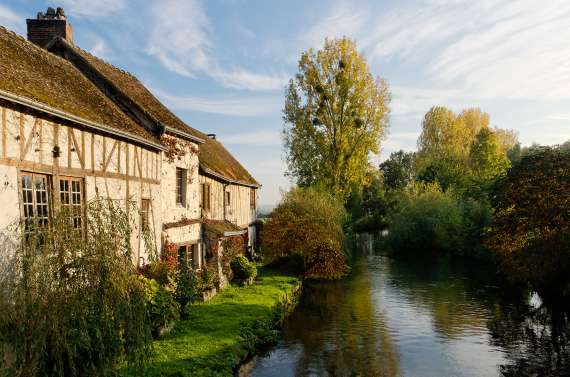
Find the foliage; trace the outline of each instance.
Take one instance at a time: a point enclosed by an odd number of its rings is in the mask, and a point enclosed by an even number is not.
[[[245,281],[249,279],[254,279],[257,275],[257,268],[254,263],[250,262],[245,256],[240,254],[235,257],[231,262],[231,266],[233,273],[234,279]]]
[[[173,294],[157,281],[153,279],[148,279],[142,276],[140,278],[144,285],[145,289],[145,295],[147,308],[150,318],[152,329],[152,333],[154,337],[158,337],[163,329],[177,320],[178,320],[179,316],[180,307],[174,298]]]
[[[513,280],[530,283],[535,289],[543,292],[550,291],[568,294],[570,285],[570,153],[557,147],[537,147],[531,152],[523,156],[496,185],[493,202],[497,212],[487,239],[488,246],[496,253],[503,268]]]
[[[414,153],[407,153],[402,150],[391,153],[389,158],[380,164],[380,170],[383,176],[383,181],[387,190],[396,190],[406,188],[414,179],[415,174],[414,165]]]
[[[332,192],[346,199],[353,187],[365,183],[369,154],[379,152],[379,145],[388,125],[388,119],[390,95],[387,84],[381,79],[374,79],[367,66],[365,59],[359,54],[355,43],[348,38],[325,40],[324,48],[316,52],[311,49],[302,54],[298,64],[299,72],[290,82],[287,89],[283,115],[285,126],[283,134],[289,176],[293,177],[300,186],[318,185],[329,188]]]
[[[186,318],[187,314],[187,306],[194,302],[199,292],[198,282],[194,270],[184,263],[181,263],[176,277],[176,289],[174,293],[174,297],[179,305],[180,311],[183,318]]]
[[[205,263],[200,274],[197,286],[197,290],[201,292],[208,289],[214,288],[218,282],[219,277],[217,275],[215,267],[210,265],[209,263]]]
[[[356,232],[376,231],[385,229],[385,216],[390,204],[391,195],[385,191],[384,178],[380,172],[370,171],[369,176],[368,183],[359,190],[355,189],[352,193],[346,205],[345,205],[351,216],[352,224],[352,229]]]
[[[154,279],[160,284],[164,286],[170,285],[170,286],[174,285],[173,279],[177,271],[172,269],[172,265],[167,261],[161,260],[157,260],[159,261],[154,261],[140,268],[140,273],[145,277],[149,279]]]
[[[313,278],[340,278],[348,271],[343,250],[344,235],[343,230],[343,225],[347,217],[346,211],[341,201],[333,195],[314,188],[295,188],[285,194],[281,202],[273,212],[271,217],[265,225],[262,237],[262,243],[265,255],[274,259],[282,257],[302,256],[304,265],[305,276]]]
[[[484,228],[490,222],[491,212],[489,207],[474,201],[465,201],[452,191],[445,192],[436,184],[416,184],[407,191],[403,192],[399,204],[388,216],[389,235],[388,241],[392,249],[399,252],[411,252],[427,254],[433,252],[479,256],[484,252],[477,247],[482,243],[480,239]]]
[[[235,237],[229,237],[223,240],[222,243],[223,256],[222,257],[222,271],[225,276],[231,281],[233,278],[233,272],[231,267],[231,263],[235,257],[243,253],[245,249],[245,243],[243,237],[239,236]]]
[[[465,123],[450,110],[444,107],[436,106],[430,109],[425,115],[422,124],[422,132],[418,140],[418,147],[421,156],[433,160],[444,158],[460,159],[467,154],[466,149],[470,144],[471,140],[468,140],[468,129],[472,134],[473,131],[465,127]]]
[[[15,376],[91,376],[104,374],[117,364],[126,362],[132,365],[139,365],[147,359],[150,349],[151,331],[145,304],[145,291],[133,264],[130,242],[132,225],[125,211],[111,201],[98,200],[89,203],[81,230],[72,228],[68,214],[63,211],[54,214],[48,227],[32,227],[28,233],[19,228],[12,235],[12,244],[5,238],[0,253],[4,256],[0,270],[0,356],[0,374]]]
[[[135,368],[122,371],[122,375],[135,376],[145,375],[150,377],[157,376],[232,376],[235,368],[263,341],[271,341],[276,327],[269,322],[275,323],[277,311],[282,311],[281,301],[293,292],[298,283],[298,279],[291,275],[286,275],[264,267],[260,269],[256,284],[245,288],[234,286],[229,286],[208,302],[193,304],[189,319],[179,321],[171,332],[155,341],[153,345],[155,352],[153,358],[144,373]]]
[[[419,150],[415,161],[419,180],[426,182],[438,182],[444,190],[451,188],[461,193],[475,194],[479,197],[486,192],[485,186],[489,186],[493,180],[508,168],[509,164],[507,153],[517,154],[514,150],[518,146],[517,135],[515,131],[489,127],[489,115],[476,108],[464,110],[457,115],[447,108],[435,106],[426,113],[422,125],[422,132],[418,141]],[[478,186],[473,191],[473,185]],[[480,191],[479,186],[484,186]]]
[[[478,133],[475,141],[472,146],[470,154],[471,173],[473,178],[473,183],[470,189],[473,197],[486,198],[491,185],[496,179],[505,173],[511,164],[507,156],[494,133],[489,128],[483,128]]]

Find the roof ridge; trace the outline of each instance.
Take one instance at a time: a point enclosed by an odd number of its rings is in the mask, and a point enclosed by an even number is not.
[[[74,44],[73,43],[73,47],[87,54],[102,63],[110,67],[130,76],[139,82],[141,81],[136,76],[130,72],[113,64],[94,54]],[[57,37],[60,38],[62,37]]]
[[[63,62],[71,67],[74,67],[70,62],[63,58],[55,54],[53,54],[44,48],[28,40],[23,36],[19,34],[14,31],[9,29],[2,25],[0,25],[0,29],[3,29],[6,33],[11,35],[29,48],[34,49],[39,53],[42,54],[50,59],[54,59]]]

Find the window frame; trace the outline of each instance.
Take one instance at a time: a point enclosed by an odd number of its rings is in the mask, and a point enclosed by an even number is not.
[[[85,185],[85,181],[84,177],[61,175],[63,176],[56,176],[55,180],[52,180],[52,184],[56,181],[58,211],[65,207],[69,207],[72,215],[72,225],[74,229],[85,229],[86,208]],[[68,203],[64,203],[62,199],[62,193],[67,193],[69,196]],[[62,183],[64,183],[68,183],[68,190],[62,190]],[[79,203],[73,203],[75,197],[79,199]]]
[[[202,183],[201,186],[201,205],[202,209],[206,211],[210,211],[211,209],[211,185],[208,183]]]
[[[252,209],[256,209],[256,189],[252,188],[250,188],[250,208]]]
[[[143,231],[150,231],[150,221],[151,203],[151,199],[147,198],[141,198],[140,215],[140,229]]]
[[[175,196],[176,204],[185,207],[187,202],[186,200],[187,188],[187,169],[176,167],[176,174],[175,172],[176,179]]]
[[[39,192],[45,192],[45,203],[41,203],[39,204],[47,206],[45,216],[39,217],[45,220],[45,224],[41,226],[50,226],[52,218],[53,204],[53,176],[49,174],[45,173],[30,171],[19,171],[18,178],[18,195],[21,205],[20,207],[21,221],[23,221],[25,232],[29,233],[28,224],[38,225],[38,205],[37,201],[38,197],[35,185],[36,177],[40,177],[44,178],[45,185],[45,189]],[[24,181],[25,177],[30,177],[30,187],[24,187]],[[32,216],[27,216],[27,206],[31,206]],[[28,202],[29,199],[28,195],[24,196],[24,191],[31,192],[31,202]],[[31,222],[27,220],[31,218]]]
[[[224,195],[224,202],[225,206],[230,206],[231,204],[231,195],[230,191],[226,189]]]
[[[177,244],[178,250],[178,264],[183,263],[189,268],[195,271],[200,271],[204,263],[203,258],[203,248],[199,246],[199,241],[194,241],[192,242],[185,242]]]

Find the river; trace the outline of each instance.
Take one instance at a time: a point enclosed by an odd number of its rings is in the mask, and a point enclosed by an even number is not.
[[[428,258],[424,260],[394,258],[374,247],[370,240],[365,239],[360,246],[363,255],[355,262],[349,277],[337,282],[307,283],[296,309],[285,322],[281,341],[264,356],[258,357],[249,375],[253,377],[320,376],[407,376],[411,377],[474,376],[570,376],[570,333],[568,315],[543,307],[537,295],[521,292],[508,292],[498,283],[493,269],[482,263],[470,260],[457,260]]]

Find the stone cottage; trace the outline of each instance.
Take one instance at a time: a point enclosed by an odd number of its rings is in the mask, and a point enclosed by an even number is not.
[[[28,40],[0,27],[0,201],[3,205],[0,230],[18,218],[49,224],[51,214],[63,205],[82,209],[89,200],[99,197],[134,203],[139,211],[132,242],[139,266],[149,261],[143,243],[141,229],[150,230],[156,240],[156,252],[160,253],[166,243],[173,244],[199,269],[205,261],[205,240],[212,242],[211,229],[216,229],[216,240],[239,235],[250,248],[255,244],[256,197],[260,185],[213,135],[208,135],[188,126],[159,101],[137,78],[77,47],[73,42],[72,28],[61,8],[49,8],[47,14],[39,13],[36,18],[27,20]]]

